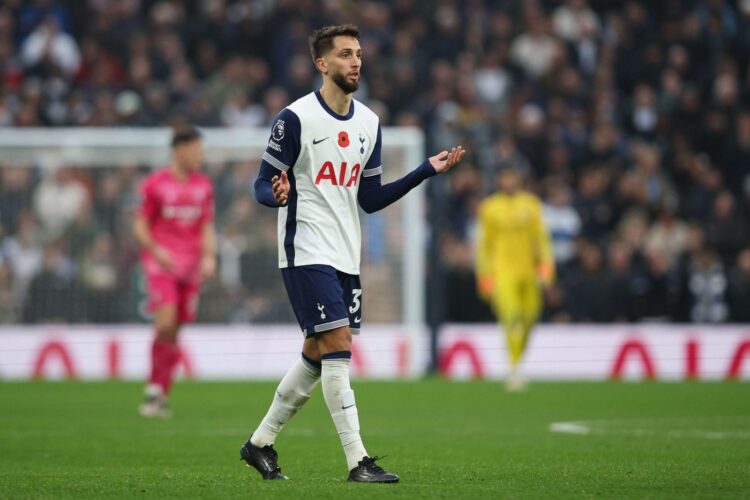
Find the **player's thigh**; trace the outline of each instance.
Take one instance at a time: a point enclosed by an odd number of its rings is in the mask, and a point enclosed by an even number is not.
[[[495,311],[502,323],[507,324],[518,321],[522,312],[521,301],[521,294],[518,280],[514,279],[502,279],[497,282],[493,303]]]
[[[154,314],[155,328],[159,331],[167,332],[176,328],[178,320],[177,315],[177,311],[179,300],[179,284],[175,278],[165,273],[153,273],[146,276],[148,299],[148,310]]]
[[[196,320],[200,293],[200,283],[197,281],[191,281],[187,282],[181,282],[178,287],[177,316],[177,320],[179,324],[183,324],[192,322]]]
[[[180,325],[178,318],[177,307],[175,304],[164,304],[153,312],[154,318],[154,326],[157,335],[161,341],[175,341]]]
[[[542,303],[542,295],[540,286],[536,280],[537,279],[530,279],[524,280],[521,290],[521,311],[522,317],[525,322],[531,323],[535,322],[541,313]]]
[[[302,330],[307,338],[312,336],[349,325],[349,314],[348,307],[344,300],[344,291],[335,269],[330,266],[316,265],[311,265],[292,268],[282,269],[282,277],[293,309]]]
[[[361,282],[359,276],[339,272],[337,273],[342,290],[342,299],[347,308],[349,320],[349,327],[352,335],[359,335],[363,316],[363,296]]]

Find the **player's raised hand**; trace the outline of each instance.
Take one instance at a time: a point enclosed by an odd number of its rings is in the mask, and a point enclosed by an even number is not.
[[[434,156],[430,157],[429,161],[438,174],[447,172],[463,159],[466,151],[461,145],[454,147],[449,151],[443,151]]]
[[[288,197],[290,189],[290,184],[286,172],[282,172],[279,176],[274,176],[272,179],[272,184],[273,194],[276,201],[280,206],[285,206],[288,201]]]

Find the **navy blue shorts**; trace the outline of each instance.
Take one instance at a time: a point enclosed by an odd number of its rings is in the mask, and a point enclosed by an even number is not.
[[[295,315],[306,337],[311,337],[317,334],[348,325],[354,334],[358,334],[361,321],[362,305],[362,291],[359,276],[343,273],[328,265],[308,265],[281,269],[284,283]]]

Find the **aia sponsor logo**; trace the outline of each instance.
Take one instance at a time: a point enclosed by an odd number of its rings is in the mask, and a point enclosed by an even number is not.
[[[326,182],[335,186],[351,187],[356,186],[361,168],[360,163],[355,164],[349,171],[347,162],[342,162],[337,173],[334,167],[334,164],[330,161],[326,161],[320,168],[315,179],[315,185],[319,185]]]

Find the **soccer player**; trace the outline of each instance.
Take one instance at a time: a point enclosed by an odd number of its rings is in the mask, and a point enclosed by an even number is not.
[[[381,132],[377,115],[351,96],[358,88],[362,63],[358,29],[352,25],[323,27],[312,34],[309,41],[313,61],[323,80],[321,89],[301,98],[280,112],[274,124],[255,185],[255,196],[261,204],[279,208],[278,219],[279,266],[290,301],[304,335],[301,356],[281,380],[266,416],[241,449],[241,458],[259,471],[264,479],[286,479],[279,466],[274,441],[284,425],[306,402],[320,380],[325,401],[342,444],[349,471],[348,481],[375,483],[396,483],[399,477],[382,469],[366,451],[361,438],[355,397],[350,385],[351,335],[359,333],[363,314],[363,296],[359,278],[361,239],[358,205],[367,213],[375,212],[396,201],[427,178],[448,171],[463,158],[465,151],[459,146],[431,157],[401,179],[385,185],[381,185]]]
[[[508,165],[499,174],[499,191],[483,201],[478,210],[478,233],[476,271],[480,296],[489,301],[505,332],[509,357],[510,369],[506,387],[509,391],[519,391],[524,389],[526,382],[519,372],[519,365],[528,342],[529,335],[540,314],[542,304],[541,287],[551,285],[556,275],[550,237],[543,220],[542,204],[536,196],[521,189],[522,174],[518,168]]]
[[[138,409],[144,417],[167,417],[171,415],[166,403],[179,355],[177,341],[181,326],[195,319],[201,281],[212,276],[216,271],[215,240],[213,221],[213,189],[210,179],[199,172],[203,159],[203,146],[200,134],[193,126],[175,130],[172,139],[173,160],[171,164],[150,174],[140,186],[141,204],[134,218],[133,228],[135,236],[142,249],[142,264],[147,280],[149,308],[154,314],[155,337],[151,349],[151,374],[146,389],[146,400]]]

